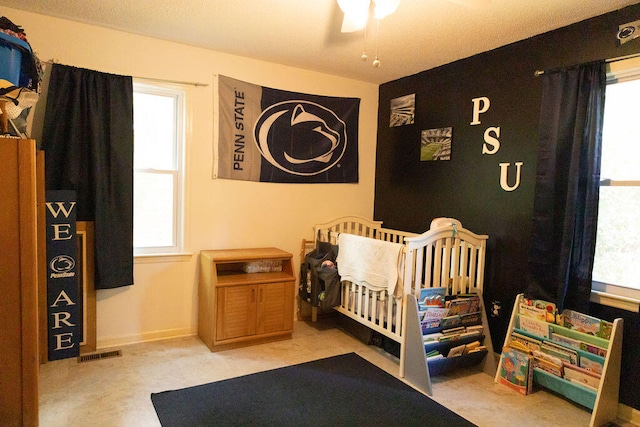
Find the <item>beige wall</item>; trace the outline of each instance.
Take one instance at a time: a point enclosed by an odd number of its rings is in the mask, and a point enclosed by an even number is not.
[[[207,83],[209,87],[188,87],[190,118],[186,158],[186,231],[190,256],[177,259],[136,260],[133,286],[112,290],[97,291],[97,338],[99,348],[128,343],[197,333],[197,254],[204,249],[244,247],[275,246],[293,253],[297,262],[301,239],[312,237],[311,226],[338,216],[352,214],[371,218],[373,210],[378,89],[376,85],[230,55],[0,7],[0,13],[24,28],[30,45],[42,61],[55,60],[59,63],[111,73],[143,77]],[[241,182],[212,179],[214,111],[214,77],[218,73],[260,85],[287,90],[324,95],[360,98],[359,146],[360,184],[337,184],[293,185]],[[44,112],[45,100],[41,98],[34,112],[35,122],[32,136],[37,137],[37,122]]]

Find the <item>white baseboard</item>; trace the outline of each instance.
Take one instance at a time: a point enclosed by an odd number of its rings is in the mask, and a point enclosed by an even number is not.
[[[620,419],[638,426],[640,426],[640,411],[634,408],[627,406],[623,404],[618,404],[618,418]]]
[[[127,336],[103,338],[97,338],[97,349],[103,349],[126,345],[162,340],[164,339],[177,338],[196,335],[197,331],[192,330],[188,328],[177,328],[175,329],[171,329]]]

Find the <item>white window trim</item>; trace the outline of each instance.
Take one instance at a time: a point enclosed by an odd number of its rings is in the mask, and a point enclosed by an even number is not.
[[[640,300],[637,298],[640,291],[633,289],[608,284],[596,281],[592,281],[592,287],[590,301],[596,303],[633,312],[640,312]]]
[[[640,290],[600,282],[593,280],[590,301],[596,303],[633,312],[640,312]],[[627,81],[633,79],[637,79],[640,74],[640,57],[637,57],[608,63],[607,66],[607,84]],[[600,186],[636,186],[640,184],[638,181],[625,181],[603,180]]]
[[[186,123],[187,117],[188,101],[186,89],[180,85],[165,83],[157,83],[149,84],[134,78],[134,91],[162,95],[172,94],[177,97],[176,120],[177,125],[176,132],[176,143],[177,171],[146,169],[137,169],[133,171],[155,173],[172,173],[178,184],[174,188],[174,219],[175,223],[173,227],[175,245],[167,247],[134,248],[134,263],[188,261],[192,254],[186,250],[187,242],[185,218],[186,194],[186,176],[185,172],[186,162],[186,151],[189,127]]]

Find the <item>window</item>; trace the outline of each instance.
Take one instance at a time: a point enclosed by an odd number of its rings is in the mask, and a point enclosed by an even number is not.
[[[134,82],[134,251],[134,255],[175,254],[183,252],[183,165],[185,92],[174,88]]]
[[[598,226],[593,274],[592,301],[627,309],[637,312],[640,298],[640,224],[638,212],[640,212],[640,126],[637,103],[640,98],[640,58],[610,64],[607,84],[603,132],[603,142],[601,164],[601,177]]]

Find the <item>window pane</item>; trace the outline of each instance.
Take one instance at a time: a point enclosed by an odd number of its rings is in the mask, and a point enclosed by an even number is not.
[[[640,94],[640,79],[620,83],[608,84],[606,91],[606,101],[603,134],[603,148],[601,164],[601,178],[616,180],[640,180],[640,127],[637,105]]]
[[[134,92],[134,133],[135,137],[134,168],[176,170],[175,152],[176,126],[176,98],[172,96]]]
[[[640,223],[637,219],[640,206],[640,186],[633,186],[633,181],[640,181],[640,123],[638,119],[636,105],[640,95],[640,74],[633,76],[635,64],[630,68],[622,68],[608,76],[609,80],[606,90],[606,96],[602,140],[601,180],[609,179],[613,181],[612,186],[604,185],[600,187],[597,237],[593,273],[593,282],[600,282],[605,285],[614,285],[622,288],[640,290],[640,239],[632,238],[640,233]],[[613,293],[627,292],[623,289],[616,290],[606,287]],[[617,72],[622,72],[624,79],[618,81]],[[602,285],[595,283],[597,290]]]
[[[174,178],[173,174],[143,173],[137,172],[134,176],[134,247],[169,247],[175,245],[174,234]]]
[[[640,212],[640,187],[600,187],[600,195],[596,251],[593,272],[593,280],[620,286],[640,289],[640,239],[634,238],[640,230],[640,224],[638,220],[638,212]]]

